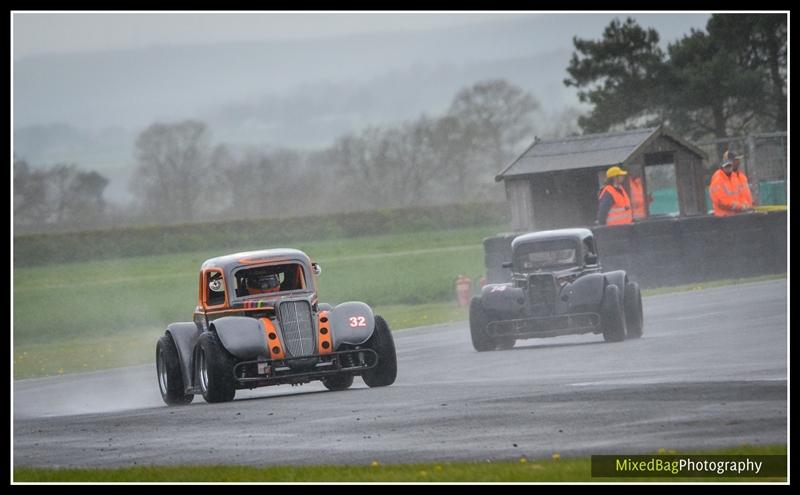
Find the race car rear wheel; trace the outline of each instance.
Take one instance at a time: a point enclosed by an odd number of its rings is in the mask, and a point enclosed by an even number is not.
[[[353,383],[354,379],[354,375],[342,375],[338,376],[334,376],[326,377],[321,380],[324,386],[328,389],[332,391],[344,390],[350,387]]]
[[[181,372],[177,349],[170,335],[166,334],[158,340],[156,351],[156,367],[158,383],[162,398],[167,405],[183,405],[191,403],[194,397],[194,394],[184,394],[184,384]]]
[[[477,352],[482,352],[495,350],[497,344],[487,333],[487,328],[490,320],[478,297],[473,297],[470,302],[469,317],[470,333],[473,346]]]
[[[624,306],[625,316],[627,331],[627,338],[632,339],[641,337],[643,333],[643,317],[641,292],[637,282],[628,282],[625,287]]]
[[[614,284],[609,284],[605,289],[601,310],[601,320],[603,335],[606,342],[618,342],[625,339],[625,316],[621,302],[619,287]]]
[[[223,347],[218,338],[213,332],[204,332],[198,339],[195,358],[197,376],[197,380],[204,399],[210,403],[231,401],[234,397],[236,389],[232,371],[235,361],[232,355]]]
[[[370,387],[390,386],[396,380],[397,370],[396,351],[392,335],[388,325],[381,316],[375,315],[375,328],[373,334],[367,342],[365,346],[375,351],[378,355],[378,362],[376,366],[363,372],[362,377],[365,383]]]

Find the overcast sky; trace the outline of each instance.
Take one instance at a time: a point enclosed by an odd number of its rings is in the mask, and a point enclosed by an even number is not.
[[[330,145],[337,137],[373,125],[394,125],[423,116],[444,113],[457,91],[482,80],[504,79],[541,99],[543,111],[554,115],[579,105],[574,89],[563,85],[574,36],[596,39],[612,18],[632,16],[645,27],[653,27],[661,34],[662,48],[694,28],[703,29],[709,13],[641,14],[609,11],[589,13],[504,12],[500,13],[327,12],[91,13],[12,12],[14,64],[13,97],[14,152],[39,165],[70,161],[110,176],[109,196],[125,196],[135,135],[151,123],[196,118],[208,123],[216,141],[242,147],[319,149]]]
[[[191,44],[227,41],[247,41],[322,37],[349,34],[401,30],[423,30],[514,18],[524,15],[542,15],[533,13],[526,14],[474,13],[363,13],[341,12],[319,13],[240,13],[153,13],[14,13],[13,18],[15,59],[43,53],[58,53],[144,47],[159,44]]]

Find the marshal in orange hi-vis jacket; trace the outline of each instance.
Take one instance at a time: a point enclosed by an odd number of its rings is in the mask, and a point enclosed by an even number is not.
[[[734,152],[726,151],[723,156],[723,161],[720,168],[713,175],[709,186],[709,190],[714,216],[730,216],[750,210],[752,206],[752,197],[746,177],[743,172],[738,170],[738,157]]]

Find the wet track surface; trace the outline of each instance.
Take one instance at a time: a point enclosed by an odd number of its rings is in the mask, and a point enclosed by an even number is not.
[[[555,452],[568,456],[607,453],[645,453],[665,449],[685,450],[787,443],[787,288],[786,279],[644,298],[645,332],[642,339],[606,345],[599,334],[521,341],[509,351],[476,353],[470,343],[467,322],[397,332],[398,380],[390,387],[368,389],[358,377],[350,390],[329,393],[318,381],[298,387],[282,386],[237,392],[237,400],[223,404],[206,404],[199,395],[189,407],[165,407],[160,399],[153,366],[140,366],[100,372],[14,382],[14,466],[105,467],[163,464],[365,464],[377,459],[383,463],[441,460],[491,460],[548,457]]]

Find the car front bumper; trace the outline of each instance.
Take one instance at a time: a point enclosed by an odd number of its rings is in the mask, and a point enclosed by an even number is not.
[[[600,315],[596,313],[576,313],[572,314],[542,317],[534,317],[494,321],[489,323],[487,327],[487,332],[492,338],[512,337],[517,339],[544,338],[564,335],[600,332]]]

